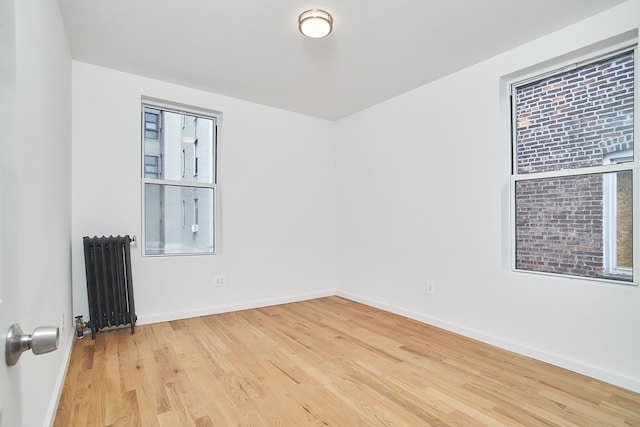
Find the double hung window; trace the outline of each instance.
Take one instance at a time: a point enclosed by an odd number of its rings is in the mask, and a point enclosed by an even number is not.
[[[143,219],[144,237],[143,250],[145,255],[216,254],[217,223],[216,212],[217,171],[216,162],[218,116],[194,111],[185,111],[157,105],[142,104],[142,149],[143,153],[142,178],[144,210]]]
[[[512,262],[515,269],[519,270],[630,282],[634,282],[634,245],[638,232],[638,214],[634,214],[634,183],[637,179],[638,161],[634,151],[636,78],[635,74],[636,48],[629,48],[529,80],[511,85],[512,125],[512,229],[513,243]]]

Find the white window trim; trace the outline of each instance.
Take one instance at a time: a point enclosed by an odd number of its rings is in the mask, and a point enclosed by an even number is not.
[[[143,257],[162,257],[219,255],[221,251],[221,227],[219,179],[220,178],[219,167],[220,154],[218,150],[220,134],[218,130],[221,125],[222,113],[218,111],[199,108],[184,104],[167,101],[161,99],[143,96],[141,100],[141,119],[143,123],[141,127],[141,157],[141,214],[141,234],[142,238],[141,253]],[[144,113],[145,108],[157,109],[187,115],[200,116],[213,119],[212,140],[211,154],[213,158],[209,165],[209,170],[212,182],[208,183],[144,178],[144,142],[145,138]],[[146,241],[145,230],[145,214],[146,210],[145,201],[145,192],[146,184],[157,184],[161,185],[213,189],[213,202],[212,214],[208,220],[213,223],[212,229],[213,235],[213,252],[189,253],[145,254]]]

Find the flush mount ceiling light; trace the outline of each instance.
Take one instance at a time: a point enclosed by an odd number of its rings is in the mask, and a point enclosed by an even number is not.
[[[312,9],[301,13],[298,19],[300,32],[304,35],[311,38],[321,38],[327,36],[332,30],[333,19],[331,15],[325,11],[316,9]]]

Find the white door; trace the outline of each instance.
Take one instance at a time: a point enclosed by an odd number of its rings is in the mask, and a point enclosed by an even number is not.
[[[0,261],[0,331],[0,339],[2,343],[0,347],[2,351],[0,363],[0,427],[20,426],[21,405],[20,392],[20,372],[19,363],[11,367],[7,366],[5,362],[5,342],[6,334],[11,324],[17,321],[17,309],[16,290],[10,283],[6,283],[6,275],[5,250],[4,246],[0,254],[2,258]],[[1,222],[0,227],[4,228],[4,222]]]
[[[21,425],[20,363],[9,368],[5,362],[5,339],[10,326],[19,321],[19,295],[17,271],[18,261],[15,248],[19,239],[15,227],[17,216],[15,208],[18,202],[15,170],[17,157],[14,145],[16,132],[14,123],[16,86],[15,82],[16,64],[15,59],[14,0],[0,0],[0,343],[0,427],[12,427]]]

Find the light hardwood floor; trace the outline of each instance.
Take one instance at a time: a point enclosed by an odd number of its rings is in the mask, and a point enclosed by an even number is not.
[[[475,425],[508,426],[640,426],[640,394],[524,357],[402,317],[336,297],[137,327],[133,337],[127,329],[99,332],[95,341],[88,337],[76,342],[54,426],[421,426]]]

